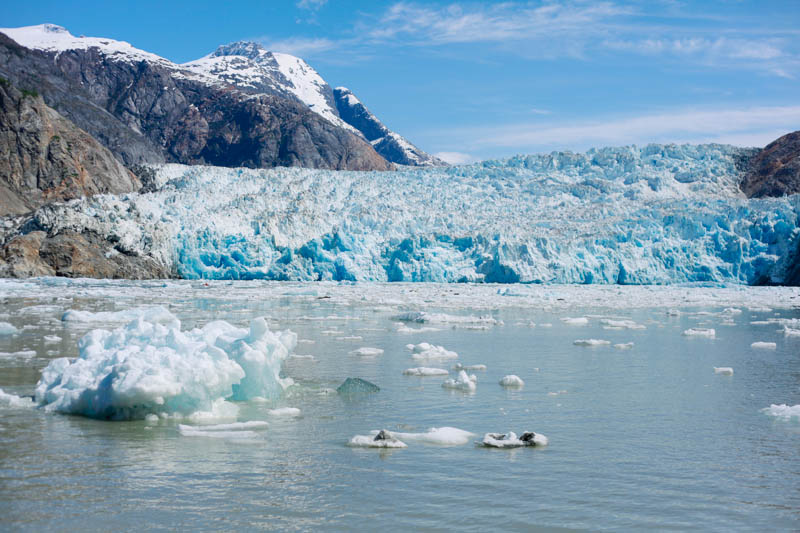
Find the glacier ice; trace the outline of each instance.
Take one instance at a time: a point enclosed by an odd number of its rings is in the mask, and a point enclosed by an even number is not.
[[[767,408],[761,409],[761,411],[770,416],[788,421],[792,419],[800,420],[800,404],[792,406],[785,404],[771,404],[771,406]]]
[[[499,382],[500,385],[504,387],[517,388],[524,386],[524,381],[516,375],[505,375]]]
[[[18,328],[7,322],[0,322],[0,335],[11,335],[19,332]]]
[[[698,282],[750,284],[783,281],[797,246],[800,195],[774,199],[746,199],[737,188],[739,148],[723,145],[648,145],[517,157],[456,167],[424,169],[405,168],[395,172],[344,172],[291,168],[260,170],[167,165],[157,171],[164,188],[156,193],[93,197],[38,211],[36,223],[54,234],[63,229],[94,231],[106,237],[122,252],[153,256],[183,277],[193,279],[222,279],[528,282],[532,283],[651,284]]]
[[[758,341],[756,342],[751,343],[751,348],[756,349],[771,349],[773,350],[777,348],[777,343],[773,342]]]
[[[149,321],[146,316],[141,316],[122,327],[113,330],[95,329],[83,336],[78,345],[80,355],[77,359],[61,358],[53,360],[43,370],[35,392],[36,402],[47,410],[111,420],[143,419],[148,415],[196,417],[198,413],[216,413],[226,417],[231,414],[230,404],[225,400],[246,400],[256,397],[276,398],[292,381],[279,376],[281,364],[296,344],[296,335],[289,331],[272,333],[263,318],[252,319],[248,328],[238,328],[224,321],[215,321],[190,331],[181,331],[179,321],[174,315],[167,325]],[[160,311],[154,311],[155,318],[164,318]]]
[[[713,367],[713,369],[715,374],[727,375],[729,376],[734,374],[733,368],[729,367]]]
[[[471,393],[476,391],[477,383],[477,377],[473,374],[467,374],[464,370],[460,370],[456,378],[450,378],[445,380],[442,384],[443,388],[453,389]]]
[[[509,432],[504,434],[498,433],[486,433],[483,440],[477,443],[483,447],[506,448],[513,448],[531,446],[545,446],[549,443],[546,436],[527,431],[518,437],[514,432]]]
[[[403,375],[424,377],[429,376],[438,376],[447,375],[450,373],[446,370],[438,368],[424,367],[416,367],[414,368],[410,368],[403,371]]]

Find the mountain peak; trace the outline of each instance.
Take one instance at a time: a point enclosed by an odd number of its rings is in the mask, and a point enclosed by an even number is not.
[[[270,54],[270,52],[260,44],[252,41],[239,41],[219,46],[211,55],[216,57],[229,56],[241,56],[256,60],[265,55]]]

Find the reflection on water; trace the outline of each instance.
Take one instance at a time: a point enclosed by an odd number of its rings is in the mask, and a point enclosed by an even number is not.
[[[191,529],[362,529],[370,527],[423,530],[548,529],[796,529],[800,521],[800,422],[775,420],[759,411],[772,403],[800,404],[800,338],[783,337],[775,320],[800,317],[790,308],[722,316],[722,307],[684,308],[679,316],[668,316],[664,308],[620,309],[610,300],[607,307],[551,306],[450,306],[434,292],[457,289],[428,286],[398,288],[379,302],[374,295],[360,299],[353,286],[327,286],[325,294],[297,285],[228,284],[210,291],[186,285],[173,290],[160,284],[141,284],[52,287],[33,284],[27,293],[7,289],[1,317],[22,330],[17,336],[0,336],[0,385],[7,393],[31,394],[40,370],[55,356],[77,356],[76,340],[98,324],[63,324],[59,318],[65,309],[116,310],[145,305],[164,305],[181,318],[184,329],[219,319],[242,325],[255,316],[268,316],[271,327],[296,331],[302,340],[296,351],[315,359],[289,359],[283,371],[298,382],[279,402],[240,404],[239,420],[266,420],[270,427],[249,440],[181,436],[174,421],[109,423],[27,409],[0,408],[0,529],[114,529],[156,527]],[[411,443],[400,451],[347,448],[350,437],[377,429],[417,432],[450,425],[476,433],[534,430],[550,437],[546,448],[504,450]],[[456,351],[462,364],[486,364],[473,395],[441,388],[442,377],[405,377],[402,370],[415,366],[451,367],[454,361],[415,363],[404,345],[426,341]],[[400,334],[392,317],[409,307],[405,291],[414,291],[414,308],[458,314],[490,314],[504,324],[481,330],[438,325],[439,331]],[[350,375],[380,384],[381,392],[347,399],[330,392]],[[632,349],[575,346],[573,340],[592,338],[634,344]],[[716,340],[681,336],[688,327],[715,327]],[[600,317],[632,320],[646,329],[609,329]],[[302,409],[300,417],[269,417],[267,410],[285,405]],[[516,374],[526,382],[522,389],[505,389],[497,383],[506,374]],[[384,354],[367,358],[351,353],[359,347],[383,348]],[[753,341],[777,342],[777,350],[751,350]],[[588,326],[569,325],[559,318],[589,316]],[[714,366],[733,366],[734,376],[714,375]],[[459,285],[456,299],[474,289]],[[12,355],[34,350],[30,357]]]

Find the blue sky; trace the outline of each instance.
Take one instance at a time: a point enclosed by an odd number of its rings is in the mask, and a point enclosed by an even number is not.
[[[16,4],[0,17],[0,27],[19,26],[50,22],[64,26],[76,35],[104,36],[126,41],[179,63],[199,58],[225,42],[254,39],[273,49],[304,57],[333,86],[346,85],[389,126],[426,150],[457,162],[562,149],[583,150],[590,147],[655,142],[720,142],[760,146],[800,125],[800,0],[772,1],[723,0],[695,2],[672,0],[652,1],[422,2],[321,0],[212,2],[93,1],[75,2],[43,0]]]

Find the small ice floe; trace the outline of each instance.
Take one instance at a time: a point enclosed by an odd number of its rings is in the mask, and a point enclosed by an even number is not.
[[[20,331],[16,327],[11,324],[7,322],[0,322],[0,335],[10,335],[18,333]]]
[[[784,326],[783,333],[785,337],[800,337],[800,329],[795,329],[787,327],[789,326]]]
[[[19,407],[34,407],[34,402],[32,398],[25,398],[9,393],[4,392],[3,389],[0,389],[0,406]]]
[[[281,408],[271,409],[267,411],[267,415],[274,417],[298,417],[301,415],[301,411],[299,408],[289,407],[283,407]]]
[[[143,319],[151,323],[157,323],[174,326],[177,322],[177,317],[163,306],[145,306],[120,311],[106,312],[94,312],[71,309],[64,312],[61,318],[62,322],[71,323],[127,323],[134,320]]]
[[[524,387],[524,381],[516,375],[505,375],[499,382],[500,385],[504,387],[515,388]]]
[[[574,345],[579,346],[584,346],[589,347],[609,345],[612,343],[608,340],[598,339],[578,339],[573,342]]]
[[[725,308],[722,312],[722,314],[726,315],[730,315],[732,316],[742,314],[742,310],[737,308],[732,308],[728,307],[730,308]]]
[[[336,340],[345,341],[359,341],[364,340],[362,336],[353,335],[351,336],[342,336],[336,337]]]
[[[408,312],[392,317],[396,320],[406,322],[422,323],[441,324],[445,324],[457,327],[461,327],[467,325],[483,325],[488,326],[503,325],[503,322],[487,315],[480,316],[462,315],[452,315],[441,313],[415,312]]]
[[[315,344],[316,342],[315,340],[305,339],[300,339],[296,342],[299,344]]]
[[[364,357],[372,357],[380,355],[384,353],[383,349],[371,347],[362,347],[357,349],[350,352],[351,354]]]
[[[464,365],[460,363],[456,363],[451,369],[458,371],[462,370],[469,371],[487,371],[487,365],[483,364]]]
[[[564,317],[559,320],[568,325],[581,326],[588,325],[589,321],[588,317]]]
[[[800,420],[800,404],[792,406],[785,404],[771,404],[771,406],[767,408],[761,409],[761,411],[770,416],[788,421],[794,418]]]
[[[351,438],[347,446],[356,447],[387,448],[404,448],[408,447],[405,443],[394,437],[387,430],[382,430],[373,435],[357,435]]]
[[[669,316],[680,316],[681,314],[680,310],[672,308],[670,309],[668,309],[666,313],[668,317]]]
[[[758,341],[751,344],[751,348],[756,349],[768,349],[772,350],[776,349],[777,345],[775,342],[768,342]]]
[[[502,433],[486,433],[482,441],[475,442],[480,446],[498,448],[513,448],[533,446],[544,446],[548,445],[548,440],[546,436],[527,431],[518,437],[514,432]]]
[[[552,323],[541,323],[537,326],[540,327],[549,328],[553,326]]]
[[[729,367],[713,367],[714,373],[717,374],[730,376],[734,374],[733,368]]]
[[[316,358],[312,355],[292,354],[290,355],[289,355],[287,359],[293,361],[315,362]]]
[[[442,387],[452,389],[468,392],[473,392],[476,390],[477,378],[474,374],[468,375],[464,370],[460,370],[456,379],[451,378],[446,380],[442,383]]]
[[[683,336],[700,337],[711,338],[715,338],[716,333],[714,328],[689,328],[682,333]]]
[[[415,368],[410,368],[403,371],[403,375],[424,377],[429,376],[438,376],[447,375],[450,373],[446,370],[438,368],[422,367],[417,367]]]
[[[767,307],[748,307],[748,310],[752,312],[756,312],[765,313],[770,312],[773,310],[771,308]]]
[[[61,337],[54,335],[45,335],[43,338],[44,342],[47,344],[59,343],[62,339]]]
[[[327,330],[322,330],[320,333],[324,335],[328,335],[331,336],[335,335],[339,335],[344,332],[334,329],[329,329]]]
[[[29,359],[34,357],[37,355],[36,351],[30,350],[22,350],[24,351],[12,352],[0,352],[0,358],[8,358]]]
[[[376,385],[366,380],[359,378],[354,378],[348,377],[336,390],[336,392],[342,395],[350,395],[377,392],[381,389]]]
[[[456,352],[447,350],[442,346],[433,345],[425,342],[417,344],[407,344],[406,348],[412,352],[412,356],[415,360],[436,359],[454,359],[459,356]]]
[[[567,390],[559,390],[561,391],[548,392],[547,395],[553,397],[568,393],[567,392]]]
[[[250,421],[248,422],[242,422],[223,424],[194,426],[179,424],[178,427],[179,431],[182,436],[232,439],[249,439],[257,436],[259,434],[255,430],[262,430],[268,427],[268,423],[261,421]]]
[[[632,320],[626,319],[621,320],[607,319],[603,319],[600,321],[604,328],[605,329],[622,329],[641,330],[646,329],[646,325],[639,324]]]
[[[627,343],[617,343],[612,346],[616,349],[624,350],[633,348],[634,344],[633,342],[629,342]]]
[[[411,334],[429,332],[440,331],[439,328],[425,326],[418,328],[412,328],[402,323],[396,326],[396,332],[403,334]]]
[[[390,436],[408,442],[417,442],[427,444],[446,446],[453,446],[466,444],[476,434],[454,427],[429,428],[426,432],[418,433],[413,433],[389,431],[383,430]]]

